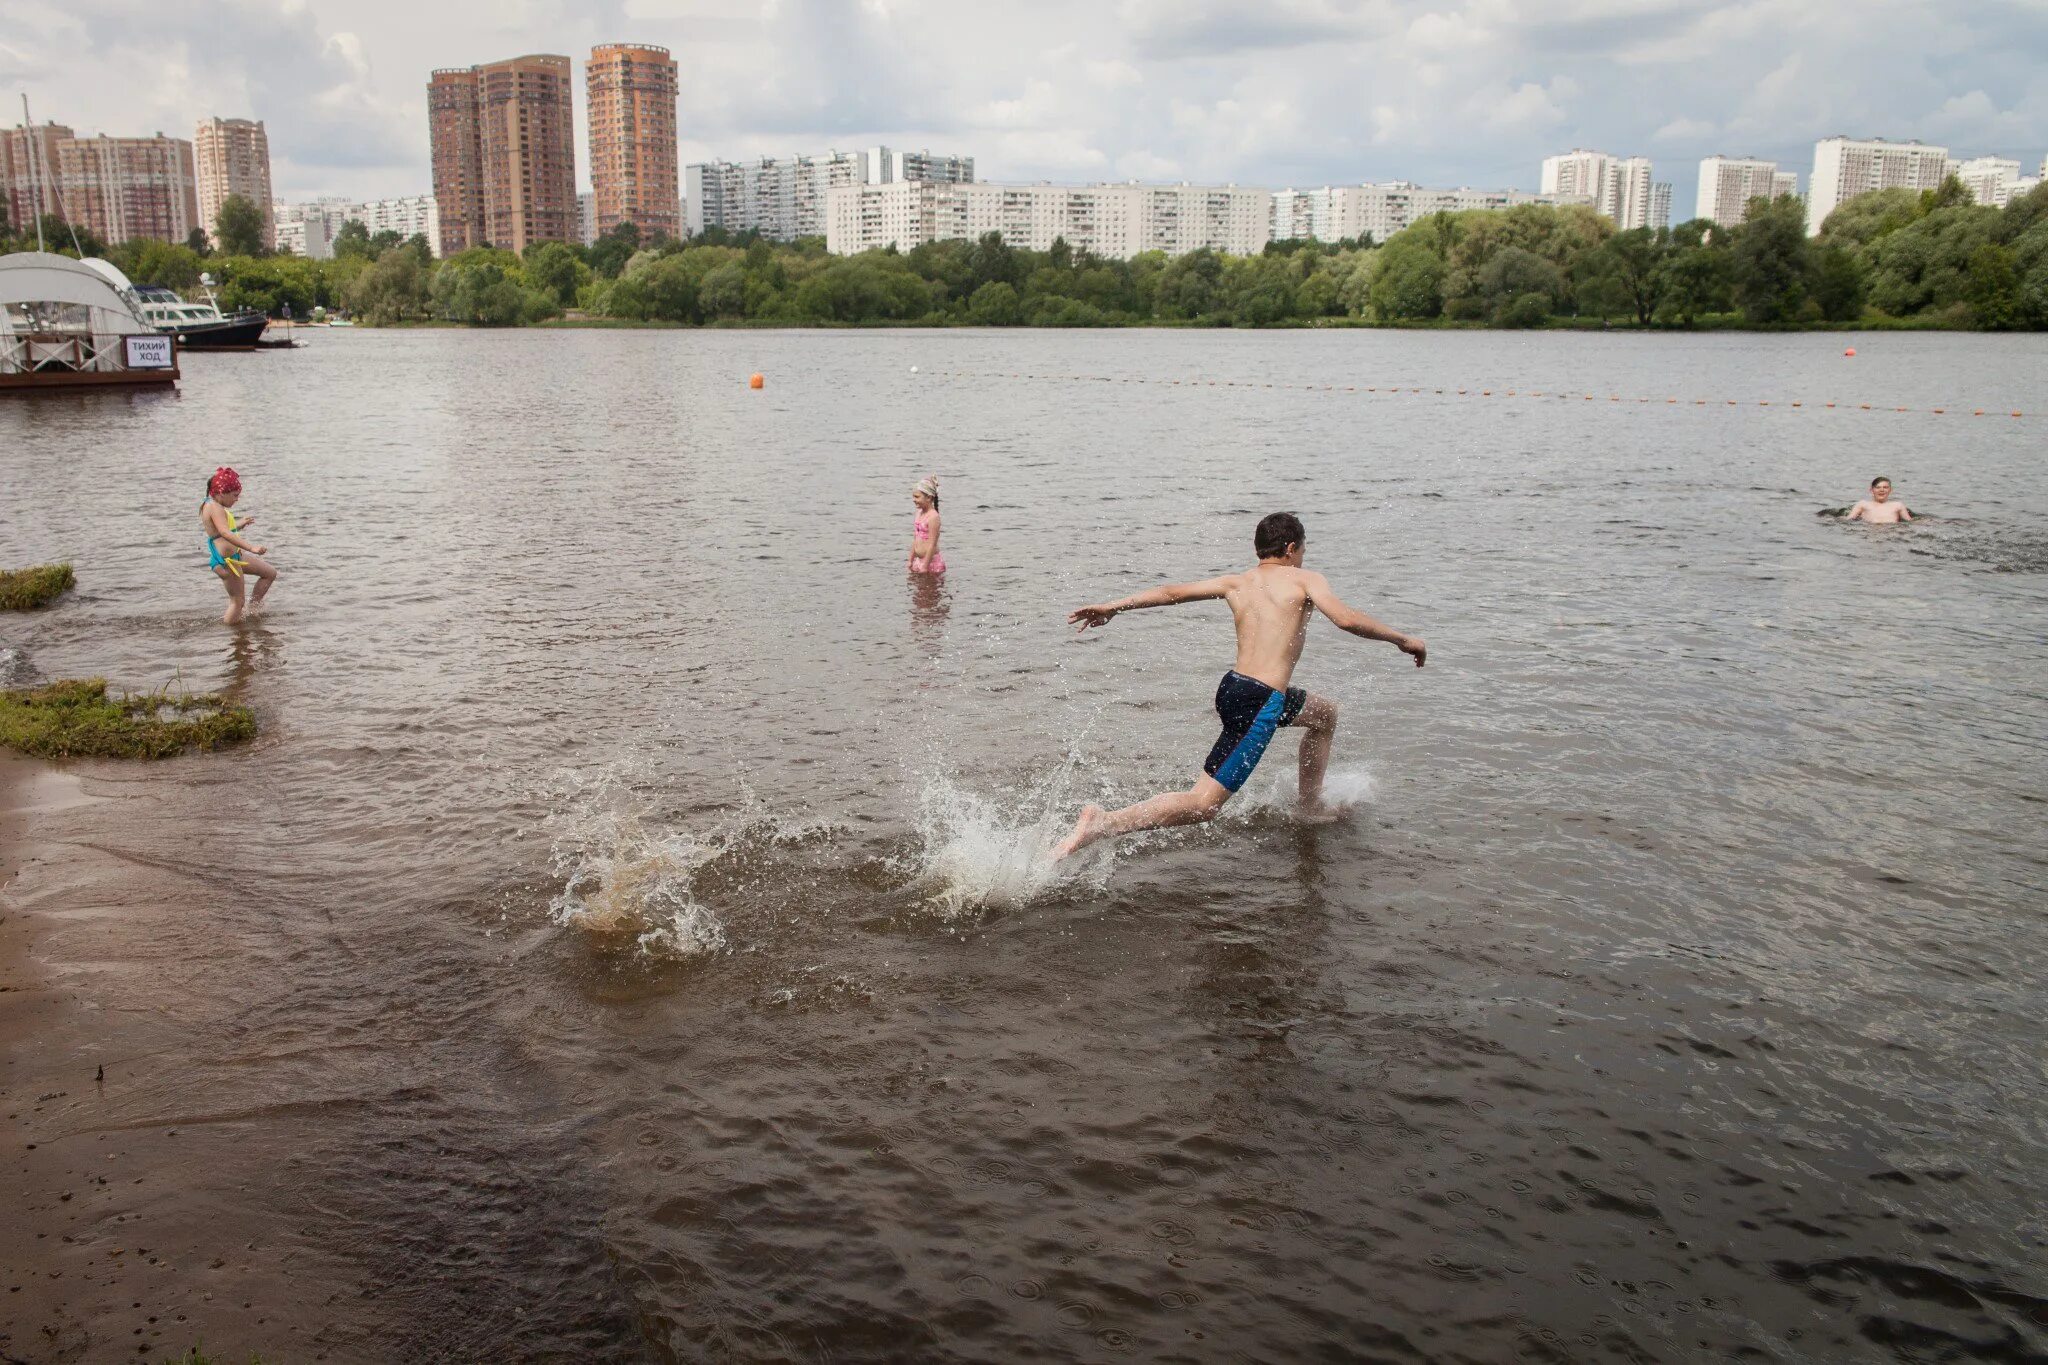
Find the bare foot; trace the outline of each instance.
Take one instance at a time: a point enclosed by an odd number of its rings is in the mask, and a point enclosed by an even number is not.
[[[1099,839],[1106,832],[1107,816],[1101,806],[1090,804],[1084,807],[1071,834],[1053,852],[1053,862],[1059,862]]]
[[[231,625],[240,624],[243,619],[243,612],[238,608],[231,605],[224,614],[222,618],[223,623]]]
[[[1318,800],[1313,802],[1303,802],[1296,808],[1295,819],[1300,823],[1318,825],[1334,823],[1342,819],[1345,813],[1343,808],[1329,805]]]

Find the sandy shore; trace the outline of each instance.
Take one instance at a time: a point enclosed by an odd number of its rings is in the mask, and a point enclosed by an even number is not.
[[[363,1350],[320,1337],[321,1306],[349,1281],[313,1249],[288,1244],[273,1213],[286,1174],[258,1169],[238,1150],[249,1115],[211,1111],[204,1096],[181,1084],[181,1056],[191,1036],[193,1011],[154,1008],[165,993],[163,916],[178,911],[187,878],[175,869],[146,866],[112,848],[128,817],[119,803],[161,800],[163,783],[131,779],[126,767],[83,775],[0,754],[0,1143],[8,1175],[0,1216],[0,1361],[50,1362],[173,1359],[200,1342],[218,1359],[358,1359]]]

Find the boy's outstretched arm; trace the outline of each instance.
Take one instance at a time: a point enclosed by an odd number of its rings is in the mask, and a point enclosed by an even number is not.
[[[1139,593],[1111,603],[1084,606],[1071,613],[1067,619],[1070,624],[1077,624],[1082,632],[1093,626],[1104,626],[1120,612],[1225,597],[1232,580],[1226,576],[1190,583],[1166,585]]]
[[[1407,635],[1384,624],[1343,602],[1320,574],[1304,574],[1312,604],[1340,629],[1365,639],[1387,641],[1414,658],[1417,668],[1425,665],[1427,654],[1426,644],[1419,638]]]

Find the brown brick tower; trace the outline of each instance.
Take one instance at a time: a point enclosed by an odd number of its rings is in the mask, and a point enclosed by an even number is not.
[[[644,240],[656,234],[681,236],[676,135],[677,66],[665,48],[638,44],[608,44],[593,48],[587,67],[587,92],[595,229],[600,235],[623,222],[636,223]]]

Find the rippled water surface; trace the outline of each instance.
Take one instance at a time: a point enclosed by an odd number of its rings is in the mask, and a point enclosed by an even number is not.
[[[0,623],[10,673],[226,690],[256,707],[263,735],[239,754],[86,774],[120,796],[62,816],[66,844],[142,870],[156,990],[119,1002],[182,1040],[95,1120],[143,1125],[201,1112],[237,1115],[232,1155],[190,1205],[253,1217],[346,1268],[303,1310],[328,1358],[1027,1359],[2040,1359],[2048,1350],[2048,1119],[2042,1043],[2048,644],[2048,348],[2039,337],[1869,336],[1693,337],[1350,333],[356,333],[283,354],[191,357],[177,396],[90,395],[0,406],[0,564],[71,558],[81,585],[57,610]],[[1343,708],[1332,780],[1352,814],[1325,828],[1288,818],[1289,738],[1219,825],[1136,840],[1055,877],[1039,855],[1079,804],[1187,784],[1215,736],[1209,696],[1233,655],[1220,603],[1133,615],[1078,640],[1061,623],[1072,606],[1246,564],[1252,523],[1281,507],[1304,516],[1313,566],[1357,604],[1430,641],[1428,669],[1318,625],[1297,678]],[[260,624],[226,629],[196,528],[204,477],[235,463],[283,580]],[[906,583],[911,481],[942,474],[946,582]],[[1882,472],[1928,522],[1875,530],[1818,518]]]

